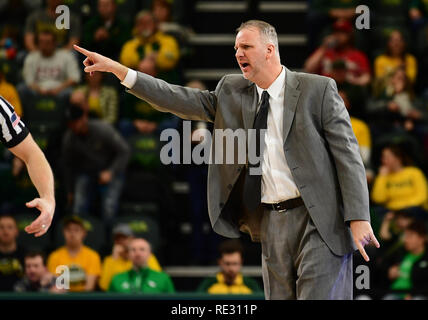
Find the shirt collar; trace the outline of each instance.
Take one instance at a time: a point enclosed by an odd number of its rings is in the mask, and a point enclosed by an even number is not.
[[[280,74],[270,86],[269,88],[265,89],[263,89],[256,85],[257,90],[258,94],[259,100],[260,101],[263,91],[267,90],[269,96],[275,99],[277,99],[279,96],[284,86],[285,82],[285,77],[286,75],[284,66],[282,66],[282,70]]]

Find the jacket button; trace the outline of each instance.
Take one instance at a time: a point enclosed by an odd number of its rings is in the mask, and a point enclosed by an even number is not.
[[[220,208],[223,208],[224,207],[224,203],[221,202],[219,205]]]
[[[226,187],[230,190],[232,190],[233,186],[230,184]]]

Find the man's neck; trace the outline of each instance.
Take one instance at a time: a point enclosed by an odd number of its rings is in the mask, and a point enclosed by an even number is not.
[[[234,278],[230,277],[224,276],[224,280],[227,285],[232,285],[235,281],[236,277],[232,277]]]
[[[67,250],[71,257],[72,256],[76,256],[80,251],[83,246],[83,244],[79,244],[81,245],[71,246],[66,246]]]
[[[6,254],[6,253],[10,253],[16,251],[17,247],[16,242],[11,242],[13,243],[5,244],[0,244],[0,252]]]
[[[391,172],[393,173],[397,173],[401,171],[402,171],[403,167],[404,166],[399,165],[397,166],[393,168],[392,168]]]
[[[134,263],[133,268],[133,270],[137,272],[139,272],[145,269],[146,267],[146,265],[135,265]]]
[[[50,54],[45,54],[41,52],[42,57],[45,59],[51,58],[54,54],[56,52],[48,53]]]
[[[280,64],[274,64],[276,65],[271,67],[273,68],[267,68],[264,72],[266,77],[256,82],[257,86],[258,86],[263,89],[268,89],[281,73],[282,71],[282,65]]]

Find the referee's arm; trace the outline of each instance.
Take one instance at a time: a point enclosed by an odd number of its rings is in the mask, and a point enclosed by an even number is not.
[[[38,218],[25,228],[27,233],[33,234],[37,237],[43,235],[48,229],[51,224],[55,209],[54,182],[52,170],[43,153],[34,140],[22,121],[19,118],[10,104],[0,96],[0,119],[1,131],[0,140],[14,155],[23,160],[26,165],[30,177],[39,194],[40,198],[34,199],[26,204],[28,208],[36,208],[41,212]]]
[[[48,229],[51,224],[55,209],[54,184],[54,180],[52,170],[43,153],[29,133],[24,140],[16,146],[9,149],[12,153],[25,162],[30,177],[39,194],[40,198],[35,199],[25,204],[30,208],[36,208],[41,212],[38,218],[25,228],[26,233],[35,234],[36,237],[43,235]]]

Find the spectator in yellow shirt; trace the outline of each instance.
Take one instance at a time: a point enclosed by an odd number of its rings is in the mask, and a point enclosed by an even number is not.
[[[398,146],[392,145],[385,147],[382,151],[382,157],[381,159],[382,165],[379,170],[379,173],[375,180],[371,195],[373,202],[395,211],[407,208],[416,207],[426,207],[428,191],[426,178],[423,172],[418,168],[411,165],[411,161],[404,151]]]
[[[261,291],[259,284],[255,279],[242,275],[243,257],[243,246],[239,240],[234,239],[232,240],[227,240],[221,243],[219,247],[219,255],[218,264],[221,270],[214,276],[206,278],[201,282],[196,292],[214,294],[242,294],[240,295],[249,294],[260,293]]]
[[[417,75],[417,61],[415,57],[411,54],[407,53],[406,48],[406,44],[403,36],[401,32],[397,30],[395,30],[390,33],[388,40],[386,51],[385,53],[378,56],[375,60],[374,64],[375,78],[380,79],[385,77],[391,74],[396,69],[401,66],[405,67],[406,74],[412,84],[415,82]]]
[[[8,68],[7,67],[5,62],[0,62],[0,96],[1,96],[11,104],[14,108],[16,113],[21,117],[22,117],[22,107],[20,98],[16,89],[14,85],[8,82],[5,77],[5,73],[4,68]]]
[[[70,274],[70,292],[94,291],[96,287],[97,279],[100,274],[101,268],[100,256],[97,252],[84,245],[83,241],[86,235],[86,230],[84,226],[83,220],[76,216],[66,217],[63,223],[63,229],[65,241],[65,246],[62,247],[51,253],[48,259],[48,271],[57,276],[57,267],[63,265],[68,267]]]
[[[128,249],[130,242],[133,238],[133,233],[129,225],[121,223],[117,225],[113,230],[113,237],[114,243],[112,253],[112,255],[106,257],[103,262],[102,267],[101,274],[99,282],[99,286],[102,290],[107,291],[109,287],[112,278],[117,274],[129,271],[132,267],[132,262],[129,258],[128,253]],[[163,271],[155,255],[152,252],[147,261],[147,267],[156,271]]]
[[[120,62],[126,66],[159,78],[164,78],[165,73],[175,68],[178,62],[180,56],[178,43],[175,38],[162,32],[158,28],[158,22],[152,13],[148,11],[143,11],[137,14],[134,30],[134,39],[127,41],[123,47],[120,56]]]

